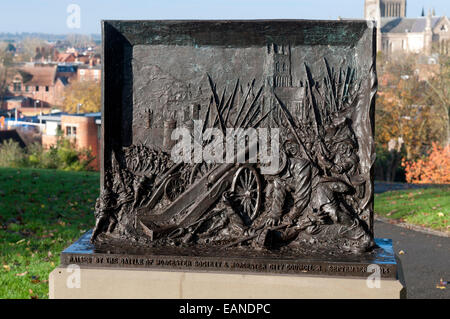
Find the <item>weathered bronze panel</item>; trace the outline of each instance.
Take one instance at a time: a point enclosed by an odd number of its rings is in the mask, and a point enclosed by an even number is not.
[[[157,255],[186,256],[181,258],[237,258],[293,259],[323,256],[328,263],[331,256],[366,256],[381,253],[374,242],[373,229],[374,99],[377,88],[375,64],[375,29],[370,21],[350,21],[257,20],[253,21],[103,21],[103,81],[101,194],[96,203],[96,224],[91,239],[99,251],[123,252],[135,250]],[[183,150],[184,162],[174,155],[182,133],[188,136],[193,152]],[[273,156],[267,163],[260,157],[265,140]],[[227,150],[227,142],[235,138],[242,143]],[[217,155],[221,147],[227,152],[211,159],[208,154]],[[261,139],[265,131],[271,140]],[[253,149],[259,151],[256,157],[251,156]]]

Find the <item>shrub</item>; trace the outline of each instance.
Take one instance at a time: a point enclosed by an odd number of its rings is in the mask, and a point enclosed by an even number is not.
[[[376,147],[376,158],[374,170],[375,178],[377,180],[387,181],[394,182],[405,182],[405,174],[404,169],[401,165],[401,159],[406,155],[403,147],[399,153],[397,150],[393,150],[389,151],[388,149],[378,145]]]
[[[60,167],[59,168],[63,169],[70,170],[70,167],[74,166],[79,159],[78,156],[78,152],[74,144],[69,139],[59,138],[56,147],[56,151],[58,162]]]
[[[433,143],[432,148],[427,157],[414,161],[403,161],[401,165],[405,167],[406,175],[406,179],[408,183],[419,183],[442,184],[450,184],[450,144],[445,147],[442,147],[435,143]]]
[[[16,141],[10,139],[3,142],[0,146],[0,166],[7,167],[12,167],[16,168],[26,166],[26,157],[24,149],[22,149]]]
[[[27,148],[28,152],[28,163],[30,167],[37,168],[41,168],[42,166],[44,151],[42,145],[38,143],[32,143],[34,144],[30,144]]]
[[[26,150],[22,149],[17,142],[10,140],[4,142],[0,147],[0,166],[17,168],[22,167],[26,167],[52,169],[58,169],[75,171],[92,170],[91,163],[95,158],[90,150],[86,149],[77,149],[75,143],[68,139],[62,137],[58,137],[57,143],[46,150],[38,143],[34,143],[29,145]]]
[[[59,138],[57,142],[56,149],[56,155],[58,163],[58,168],[65,170],[78,171],[91,170],[90,164],[95,158],[92,153],[89,149],[77,149],[75,143],[69,139],[63,138]]]
[[[59,163],[57,153],[57,148],[53,146],[52,146],[47,150],[43,151],[41,159],[40,166],[42,168],[52,169],[56,169],[59,168]]]
[[[92,168],[91,163],[95,160],[95,156],[92,155],[92,153],[91,149],[82,149],[80,150],[79,151],[79,157],[78,155],[79,160],[80,161],[78,161],[81,166],[81,169],[78,170],[92,170]]]

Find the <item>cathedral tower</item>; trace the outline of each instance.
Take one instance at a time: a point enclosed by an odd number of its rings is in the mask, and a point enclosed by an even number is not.
[[[266,73],[268,76],[268,81],[270,85],[275,88],[278,87],[292,87],[291,62],[290,45],[274,44],[269,44],[267,47],[267,56],[268,58],[266,64]]]
[[[406,17],[406,0],[365,0],[365,4],[364,9],[365,14],[364,15],[365,19],[375,20],[378,15],[381,17]]]
[[[424,45],[425,53],[428,55],[430,55],[432,51],[432,40],[433,36],[432,29],[432,14],[430,9],[426,18],[426,23],[424,35]]]
[[[406,17],[406,0],[380,0],[380,9],[381,17]]]
[[[377,33],[376,46],[377,44],[377,50],[381,50],[381,32],[380,28],[381,24],[381,17],[380,0],[365,0],[364,11],[364,18],[367,20],[372,20],[376,21]]]
[[[364,9],[364,18],[367,20],[374,20],[378,22],[380,17],[381,17],[380,12],[380,0],[365,0]]]

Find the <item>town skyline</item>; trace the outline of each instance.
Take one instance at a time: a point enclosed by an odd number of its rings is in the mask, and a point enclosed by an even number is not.
[[[23,33],[32,32],[50,34],[74,34],[97,35],[101,33],[100,21],[110,19],[138,20],[143,19],[284,19],[309,19],[332,20],[340,18],[357,19],[364,19],[364,0],[340,0],[339,7],[336,0],[319,0],[315,1],[307,0],[298,1],[294,0],[281,0],[276,2],[267,0],[256,1],[252,0],[245,1],[231,0],[226,2],[215,0],[196,0],[187,2],[178,0],[168,2],[135,0],[131,7],[129,1],[119,0],[104,1],[72,0],[53,1],[49,0],[34,0],[30,1],[18,0],[13,2],[1,2],[0,7],[0,33]],[[449,4],[448,0],[408,0],[407,17],[420,17],[423,7],[426,13],[433,8],[437,15],[443,16],[448,14]],[[79,24],[68,23],[68,19],[78,14],[79,9]]]

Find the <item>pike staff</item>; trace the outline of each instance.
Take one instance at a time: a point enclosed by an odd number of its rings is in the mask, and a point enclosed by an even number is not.
[[[292,123],[292,119],[289,113],[289,112],[284,104],[274,92],[274,95],[283,112],[282,112],[284,115],[289,125],[289,128],[291,132],[294,136],[298,144],[303,148],[304,152],[308,158],[309,161],[314,165],[315,165],[314,161],[313,161],[311,156],[304,145],[302,141],[298,135],[296,130],[295,129],[295,125],[296,124]]]

